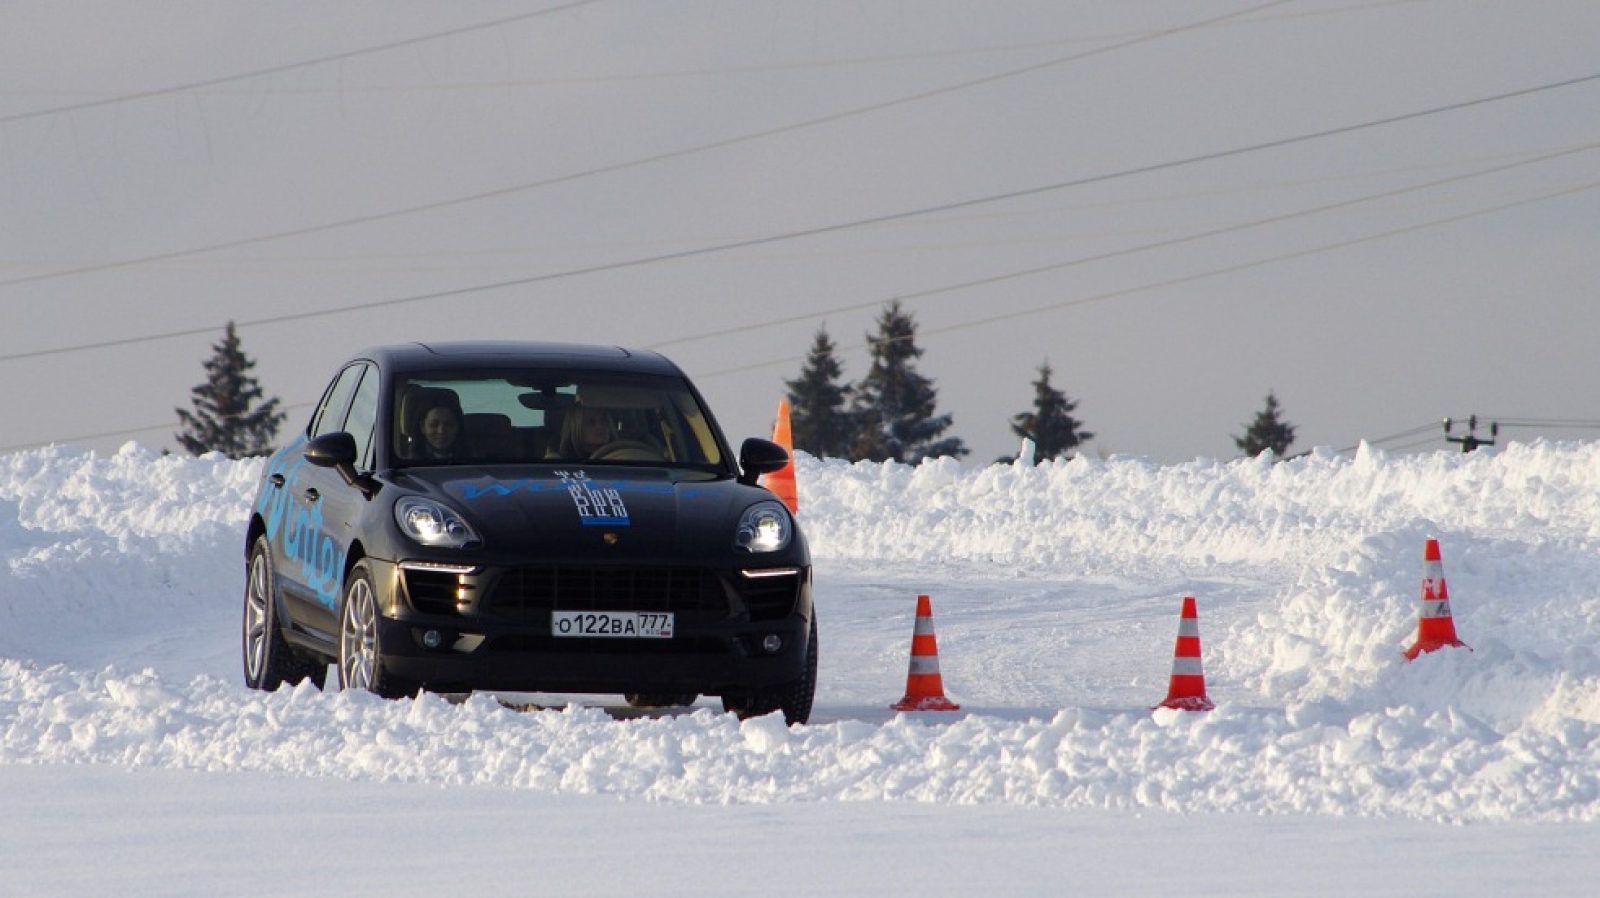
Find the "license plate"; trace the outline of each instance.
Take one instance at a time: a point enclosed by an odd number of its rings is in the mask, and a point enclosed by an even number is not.
[[[628,612],[607,612],[553,611],[552,616],[552,634],[557,637],[624,638],[669,639],[673,637],[674,613]]]

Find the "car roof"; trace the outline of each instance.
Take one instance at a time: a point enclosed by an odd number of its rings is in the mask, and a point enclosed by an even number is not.
[[[406,371],[446,367],[461,369],[481,368],[524,367],[616,371],[685,376],[676,364],[658,353],[615,346],[531,341],[448,341],[444,342],[418,342],[370,347],[353,357],[375,361],[387,371]]]

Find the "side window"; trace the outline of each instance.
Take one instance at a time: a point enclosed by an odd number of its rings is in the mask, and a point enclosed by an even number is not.
[[[344,430],[344,422],[351,397],[355,393],[365,366],[357,362],[344,368],[327,390],[314,416],[308,434],[312,438],[328,433]]]
[[[351,404],[344,429],[355,438],[357,466],[365,470],[371,470],[375,460],[372,454],[372,445],[379,402],[379,378],[369,366],[367,376],[363,377]]]

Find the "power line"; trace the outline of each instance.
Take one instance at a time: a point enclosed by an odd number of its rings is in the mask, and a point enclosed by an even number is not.
[[[1005,320],[1108,299],[1245,269],[1274,262],[1331,250],[1437,225],[1454,222],[1599,186],[1592,183],[1535,198],[1516,201],[1489,208],[1338,243],[1172,280],[1059,303],[1011,314],[982,319],[924,333],[942,334]],[[1200,238],[1349,206],[1531,164],[1600,147],[1600,142],[1554,152],[1531,159],[1491,167],[1487,169],[1311,209],[1107,254],[1106,257],[1163,247]],[[1055,265],[992,276],[963,284],[947,286],[897,297],[901,299],[913,299],[1040,273],[1100,258],[1091,257]],[[793,356],[757,364],[696,375],[702,380],[799,361],[802,357]],[[1562,420],[1502,422],[1507,426],[1552,427],[1568,426],[1600,428],[1600,421]],[[154,425],[148,427],[68,438],[53,442],[72,442],[102,439],[114,436],[158,430],[169,425]],[[1413,436],[1437,426],[1430,425],[1368,441],[1372,443],[1381,443]],[[725,335],[774,325],[767,323],[718,332],[713,335]],[[0,448],[4,452],[32,448],[50,443],[35,443]],[[683,340],[673,340],[649,344],[646,348],[658,349]],[[779,323],[791,323],[815,316],[803,316],[784,320]],[[848,349],[865,349],[867,343],[842,347]],[[824,315],[841,311],[836,309],[818,313]],[[1358,448],[1353,446],[1338,451],[1347,452]],[[870,304],[845,307],[853,310]],[[870,305],[880,304],[875,300]]]
[[[72,275],[93,273],[291,238],[479,202],[685,157],[861,116],[986,85],[1111,52],[1188,31],[1200,29],[1287,3],[1292,0],[1274,0],[1240,11],[1150,33],[1101,47],[894,99],[760,131],[527,183],[445,200],[296,229],[137,258],[113,261],[0,281],[0,287],[28,284]]]
[[[1534,428],[1545,429],[1600,429],[1600,421],[1594,420],[1554,419],[1534,419],[1528,420],[1514,419],[1508,420],[1500,416],[1480,416],[1487,420],[1494,420],[1502,427]]]
[[[1593,142],[1518,161],[1311,208],[1304,209],[1168,239],[1018,271],[1007,272],[969,281],[897,295],[896,299],[911,300],[978,287],[1132,255],[1328,212],[1506,171],[1600,148],[1600,142]],[[842,313],[862,310],[880,305],[882,300],[872,300],[781,319],[705,332],[652,344],[649,348],[655,349],[786,325]]]
[[[1373,445],[1391,442],[1402,439],[1407,439],[1431,431],[1437,431],[1440,424],[1436,421],[1404,431],[1382,437],[1366,439],[1361,441]],[[1359,444],[1335,450],[1341,454],[1353,451],[1359,448]],[[1407,445],[1422,445],[1420,443]]]
[[[938,335],[1177,285],[1274,263],[1335,250],[1557,198],[1600,187],[1600,182],[1589,182],[1557,191],[1366,236],[1176,278],[971,321],[922,333]],[[1590,144],[1553,153],[1520,163],[1511,163],[1475,173],[1448,178],[1428,185],[1416,185],[1368,197],[1335,204],[1311,212],[1322,211],[1423,188],[1592,149],[1600,144]],[[697,374],[702,380],[802,361],[802,356],[790,356],[754,364]],[[1543,421],[1514,419],[1503,426],[1600,428],[1600,422],[1565,419]],[[1075,263],[994,276],[965,284],[924,291],[927,295],[1034,274]],[[85,441],[161,429],[167,425],[155,425],[149,427],[69,438],[63,442]],[[1367,442],[1384,442],[1411,436],[1437,425],[1424,427]],[[0,451],[15,451],[49,444],[36,443],[0,448]],[[1195,238],[1191,237],[1166,241],[1152,246],[1162,246]],[[865,349],[867,343],[841,347],[848,350]],[[1279,216],[1268,220],[1283,220],[1305,212]],[[1393,448],[1397,451],[1430,441]],[[1222,230],[1233,230],[1258,224],[1252,223]],[[197,329],[184,335],[211,332]],[[157,338],[153,337],[121,342],[135,342]],[[915,298],[921,294],[911,294],[900,298]],[[658,348],[666,344],[656,343],[648,348]],[[1351,451],[1357,447],[1347,447],[1339,452]],[[18,357],[0,357],[0,361]],[[306,316],[279,316],[289,318]]]
[[[0,447],[0,453],[12,452],[45,447],[50,445],[80,443],[161,431],[172,431],[178,427],[174,422],[164,423],[97,433],[80,435],[44,441]],[[282,406],[281,410],[285,412],[312,408],[316,402],[306,402]]]
[[[0,125],[194,91],[378,53],[462,35],[473,32],[497,28],[520,21],[571,10],[596,3],[601,0],[576,0],[565,4],[482,23],[300,61],[239,73],[89,101],[0,116]]]
[[[175,424],[168,423],[142,427],[75,436],[46,441],[13,445],[0,448],[0,453],[6,453],[46,447],[51,445],[80,443],[120,437],[128,437],[138,434],[175,429]]]
[[[1442,437],[1442,435],[1387,448],[1387,451],[1396,452],[1400,452],[1432,444],[1439,441]]]
[[[920,61],[1025,52],[1124,39],[1132,35],[1149,35],[1148,31],[1124,31],[1057,39],[960,47],[922,51],[773,63],[549,77],[505,78],[482,80],[362,86],[343,85],[335,87],[301,86],[270,88],[265,92],[284,94],[338,93],[342,94],[438,91],[461,91],[515,87],[540,87],[699,78],[827,69],[847,68]],[[1380,0],[1376,2],[1323,9],[1304,10],[1259,16],[1258,22],[1285,21],[1302,18],[1338,16],[1355,11],[1430,2],[1435,0]]]
[[[320,310],[236,322],[237,327],[255,327],[403,305],[541,283],[748,248],[865,227],[1067,189],[1191,165],[1402,122],[1599,80],[1600,73],[1374,120],[1221,151],[1026,189],[795,231],[525,277]],[[3,362],[124,346],[215,332],[216,324],[199,328],[1,355]],[[997,276],[986,281],[1002,280],[1079,263],[1063,263],[1041,269]],[[1554,153],[1550,157],[1591,149],[1596,145],[1588,144]],[[939,288],[928,294],[973,286],[983,282],[974,282],[953,287]],[[21,281],[0,282],[5,287]]]
[[[1600,187],[1600,181],[1592,181],[1539,195],[1511,201],[1480,209],[1261,259],[1243,262],[1156,282],[1133,286],[1017,311],[994,315],[920,333],[933,335],[945,334],[1156,290],[1243,271],[1271,264],[1333,251],[1443,225],[1455,223],[1511,209],[1572,195]],[[697,379],[706,379],[802,361],[803,356],[791,356],[697,375]],[[987,283],[1035,272],[1030,271],[987,278],[972,284]],[[868,344],[862,343],[844,347],[848,349],[864,349]],[[944,287],[931,292],[942,292],[956,288]]]
[[[1494,416],[1477,416],[1487,420],[1493,420],[1501,427],[1516,427],[1540,429],[1600,429],[1600,420],[1562,419],[1516,419],[1508,420]],[[1363,440],[1363,442],[1374,445],[1412,437],[1427,432],[1433,432],[1438,435],[1424,440],[1416,441],[1393,447],[1389,447],[1391,451],[1400,451],[1435,442],[1444,436],[1439,420],[1409,430],[1383,437]],[[1359,448],[1359,444],[1337,450],[1340,454],[1354,451]]]

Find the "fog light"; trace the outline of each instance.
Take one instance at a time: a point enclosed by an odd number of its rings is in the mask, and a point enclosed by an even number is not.
[[[776,653],[783,647],[783,639],[777,634],[769,634],[763,639],[762,646],[763,650],[768,653]]]
[[[443,637],[439,630],[430,629],[424,632],[422,639],[423,646],[429,649],[437,649],[442,645]]]

